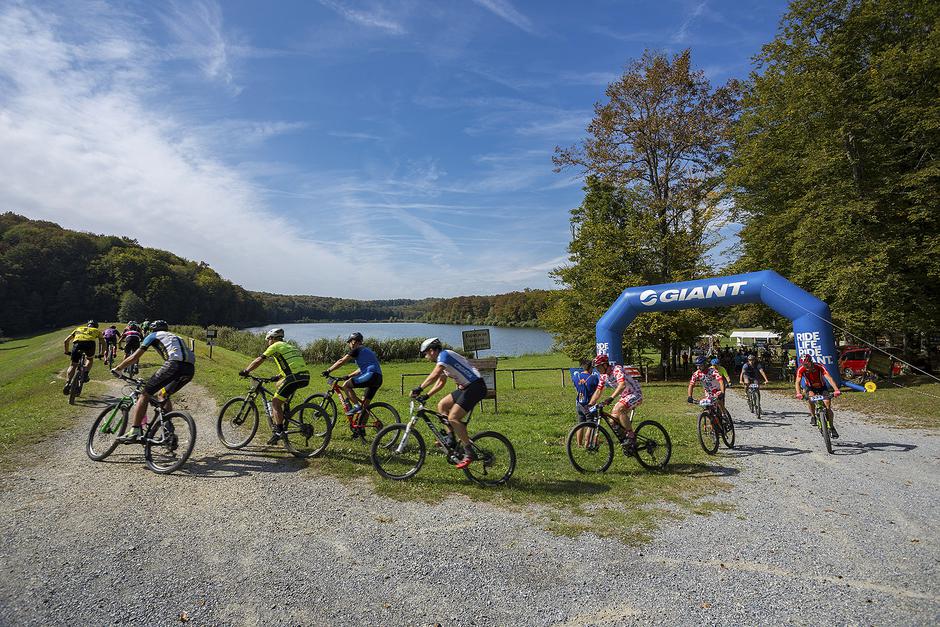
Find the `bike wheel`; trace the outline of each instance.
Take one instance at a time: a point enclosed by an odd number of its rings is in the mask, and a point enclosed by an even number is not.
[[[154,472],[161,474],[171,473],[179,468],[186,462],[193,450],[196,438],[196,425],[191,415],[184,411],[173,411],[162,416],[150,424],[145,435],[144,446],[144,453],[147,466]]]
[[[476,455],[477,459],[463,469],[467,477],[472,481],[481,485],[488,486],[500,485],[508,481],[514,472],[516,461],[515,451],[510,441],[503,435],[492,431],[488,431],[471,436],[472,447]]]
[[[331,395],[321,393],[317,393],[308,397],[302,404],[315,404],[323,410],[332,427],[335,426],[337,417],[337,407],[335,402]]]
[[[259,413],[255,403],[243,397],[235,397],[226,402],[219,414],[216,425],[218,438],[224,446],[230,449],[240,449],[247,445],[256,434],[259,424]]]
[[[762,415],[760,396],[759,390],[755,390],[754,395],[755,400],[754,404],[755,408],[755,412],[757,419],[760,419]]]
[[[124,434],[128,423],[130,406],[122,403],[116,403],[105,408],[98,416],[94,422],[89,433],[86,448],[86,452],[89,458],[95,461],[101,461],[110,455],[118,445],[117,438]]]
[[[726,446],[729,449],[734,447],[735,439],[735,429],[733,420],[726,408],[721,418],[721,423],[722,427],[721,438]]]
[[[364,423],[360,428],[364,441],[371,441],[384,427],[392,424],[401,423],[400,415],[395,408],[388,403],[380,402],[372,403],[368,406],[368,415],[364,418]],[[363,419],[360,415],[360,421]]]
[[[749,412],[753,414],[754,412],[754,405],[753,392],[750,390],[746,390],[746,399],[748,404]]]
[[[305,403],[291,409],[289,414],[285,415],[284,428],[285,432],[284,443],[287,450],[297,457],[302,458],[310,458],[315,457],[323,453],[330,441],[332,432],[332,424],[327,415],[318,405]]]
[[[640,423],[635,429],[636,437],[636,446],[635,455],[639,463],[645,468],[652,470],[658,470],[664,468],[671,457],[671,439],[664,427],[656,421],[648,420]]]
[[[370,458],[374,468],[382,476],[388,479],[397,480],[407,479],[415,475],[420,469],[425,461],[426,447],[422,436],[416,429],[412,429],[406,436],[407,426],[398,422],[387,426],[378,432],[372,442],[370,452]]]
[[[817,411],[817,424],[823,439],[826,449],[829,454],[833,453],[831,438],[829,431],[829,420],[826,412],[824,409],[821,413]]]
[[[593,422],[582,422],[577,425],[569,432],[566,445],[569,461],[578,472],[587,473],[606,472],[613,461],[614,453],[613,439],[607,430]],[[579,439],[584,442],[583,446],[579,443]]]
[[[708,454],[713,455],[717,452],[719,444],[719,436],[717,431],[714,426],[710,412],[705,411],[700,414],[698,422],[698,437],[703,450]]]
[[[74,405],[74,399],[81,394],[83,374],[83,369],[77,366],[69,383],[69,392],[68,401],[70,405]]]

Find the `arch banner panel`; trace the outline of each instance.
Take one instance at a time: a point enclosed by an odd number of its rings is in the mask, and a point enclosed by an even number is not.
[[[729,306],[751,303],[763,303],[792,321],[798,358],[808,353],[819,363],[824,364],[837,383],[843,385],[837,365],[837,357],[828,305],[773,271],[764,271],[677,283],[627,288],[596,324],[597,354],[607,354],[615,363],[622,363],[622,334],[626,327],[639,315],[646,312]],[[844,383],[854,389],[854,384]]]

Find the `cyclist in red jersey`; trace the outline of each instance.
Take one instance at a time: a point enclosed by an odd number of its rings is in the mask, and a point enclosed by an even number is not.
[[[801,400],[805,397],[800,385],[805,377],[806,396],[811,396],[815,394],[824,394],[827,390],[826,384],[827,382],[833,391],[833,396],[839,396],[841,393],[836,383],[823,365],[814,362],[810,355],[804,354],[801,360],[801,364],[795,375],[795,387],[796,397]],[[816,419],[813,409],[812,401],[807,401],[812,425],[816,426]],[[829,416],[834,416],[831,407],[831,399],[827,398],[824,402]],[[839,437],[831,418],[830,420],[832,424],[831,435],[835,438]]]

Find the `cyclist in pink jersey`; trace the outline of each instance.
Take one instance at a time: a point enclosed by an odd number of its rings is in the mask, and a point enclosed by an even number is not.
[[[719,407],[723,414],[725,410],[724,404],[725,384],[724,377],[715,369],[709,366],[704,357],[700,356],[695,361],[696,367],[696,371],[693,373],[688,386],[688,403],[694,403],[693,393],[693,389],[696,383],[700,381],[708,397],[712,399]]]
[[[630,444],[635,443],[636,437],[631,420],[631,410],[643,401],[641,388],[634,378],[626,373],[621,366],[609,362],[608,356],[602,354],[595,357],[594,364],[600,375],[597,387],[590,401],[590,405],[599,405],[604,406],[615,402],[611,414],[617,421],[623,429]],[[599,400],[605,387],[615,387],[614,391],[609,398],[603,401]]]

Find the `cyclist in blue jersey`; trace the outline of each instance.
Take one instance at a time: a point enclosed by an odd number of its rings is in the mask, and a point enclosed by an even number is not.
[[[432,396],[444,386],[448,378],[453,378],[458,389],[438,402],[438,412],[447,416],[453,432],[464,447],[464,458],[455,466],[460,469],[467,467],[475,458],[465,424],[463,420],[487,394],[487,387],[479,371],[470,364],[467,359],[453,351],[443,349],[440,338],[429,338],[420,345],[420,356],[437,364],[419,387],[413,388],[411,396],[416,397],[422,394],[424,388],[431,386],[427,396]]]
[[[178,391],[192,380],[194,373],[195,355],[181,338],[168,331],[168,323],[163,320],[157,320],[150,324],[151,333],[146,336],[138,349],[115,366],[110,372],[119,378],[121,370],[139,361],[139,360],[151,345],[166,362],[144,385],[133,411],[133,426],[132,431],[116,439],[122,443],[131,443],[139,441],[143,435],[141,425],[146,413],[150,399],[162,390],[164,394],[164,408],[168,411],[172,411],[171,395]]]
[[[571,369],[571,379],[577,393],[576,406],[576,424],[589,420],[589,403],[599,383],[599,375],[592,371],[592,360],[582,359],[579,363],[579,369]],[[587,429],[582,429],[577,432],[578,445],[583,446],[587,436]]]
[[[383,383],[382,372],[379,361],[374,351],[363,345],[363,337],[361,333],[354,332],[345,339],[349,348],[346,354],[321,373],[328,377],[330,373],[351,360],[355,360],[358,369],[349,375],[343,385],[346,396],[352,400],[351,408],[346,411],[346,415],[355,415],[367,407]],[[355,392],[355,388],[366,388],[361,401]]]

